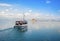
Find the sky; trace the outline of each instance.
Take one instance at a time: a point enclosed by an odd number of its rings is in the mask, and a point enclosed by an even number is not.
[[[31,17],[33,17],[34,15],[35,18],[41,16],[41,20],[43,17],[43,19],[48,18],[48,19],[55,18],[53,19],[57,18],[60,19],[59,15],[60,17],[60,0],[0,0],[0,18],[4,16],[8,18],[9,17],[13,18],[12,17],[16,18],[16,14],[17,16],[17,17],[23,16],[20,14],[25,13],[27,15],[25,16]],[[1,17],[1,15],[2,15],[2,16]],[[21,16],[19,16],[19,15],[20,15]],[[32,16],[30,16],[30,15],[31,15]]]

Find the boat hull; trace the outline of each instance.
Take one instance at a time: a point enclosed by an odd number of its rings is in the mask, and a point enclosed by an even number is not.
[[[21,26],[14,26],[14,28],[18,29],[20,31],[27,31],[27,26],[25,25],[26,26],[19,25]]]

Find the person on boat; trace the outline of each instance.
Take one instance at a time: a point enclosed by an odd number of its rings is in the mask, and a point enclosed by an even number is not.
[[[20,21],[19,24],[22,25],[23,23],[23,21]]]
[[[17,20],[15,25],[19,25],[19,20],[18,22]]]

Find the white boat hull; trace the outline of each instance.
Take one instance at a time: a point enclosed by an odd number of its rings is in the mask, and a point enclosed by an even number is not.
[[[21,31],[27,31],[27,25],[16,25],[13,27]]]

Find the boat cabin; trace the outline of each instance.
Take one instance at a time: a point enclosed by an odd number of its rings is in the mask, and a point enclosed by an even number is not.
[[[16,21],[15,25],[20,25],[27,24],[27,21]]]

